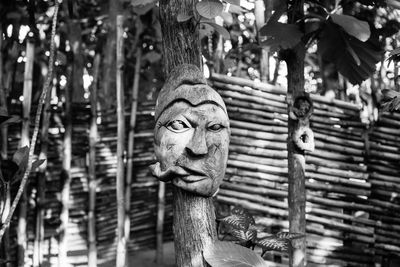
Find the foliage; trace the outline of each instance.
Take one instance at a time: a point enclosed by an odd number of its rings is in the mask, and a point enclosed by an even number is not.
[[[387,89],[383,89],[385,90],[382,90],[383,97],[383,101],[384,101],[381,105],[382,111],[390,111],[392,112],[400,109],[400,93],[396,91]]]
[[[205,260],[213,267],[230,267],[234,266],[247,267],[265,267],[267,266],[263,259],[257,254],[255,252],[238,245],[236,245],[230,242],[222,242],[218,241],[209,246],[203,253]]]
[[[292,240],[304,237],[304,234],[283,232],[279,232],[275,234],[271,234],[264,232],[264,230],[256,225],[253,216],[246,210],[236,205],[231,211],[229,215],[217,219],[218,225],[218,233],[222,235],[222,239],[229,235],[239,244],[245,247],[254,249],[256,245],[262,249],[262,256],[268,251],[273,250],[278,251],[287,252]],[[243,250],[237,251],[236,247],[232,247],[224,246],[221,248],[220,242],[208,249],[207,253],[211,258],[215,257],[219,260],[223,260],[225,256],[228,257],[224,260],[233,260],[231,255],[243,253],[241,251],[247,252],[249,250]],[[246,258],[254,254],[246,254],[241,257]],[[222,250],[226,250],[226,254],[222,254]],[[207,258],[205,259],[210,263]]]

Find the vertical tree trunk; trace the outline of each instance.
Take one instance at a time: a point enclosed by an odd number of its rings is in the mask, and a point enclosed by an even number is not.
[[[305,158],[304,151],[299,150],[294,143],[293,136],[295,132],[299,127],[299,120],[293,120],[289,115],[288,124],[288,139],[287,143],[288,149],[288,166],[289,190],[288,194],[289,210],[289,224],[290,232],[301,233],[305,233],[306,222],[305,217],[306,192],[305,187]],[[301,43],[294,48],[286,52],[286,60],[288,72],[287,78],[288,80],[288,97],[294,100],[299,96],[304,95],[304,62],[305,50],[304,45]],[[292,241],[292,246],[289,257],[289,266],[294,267],[306,267],[306,248],[305,237]],[[303,16],[303,0],[297,0],[292,2],[291,11],[288,15],[289,18],[288,23],[294,23]],[[288,111],[292,108],[289,102]]]
[[[215,216],[212,198],[206,198],[194,195],[179,188],[174,188],[173,212],[174,216],[173,220],[176,266],[181,267],[194,267],[209,266],[202,257],[202,250],[216,239],[216,235]],[[160,0],[160,19],[162,28],[163,40],[163,49],[165,73],[167,74],[175,67],[183,63],[189,63],[197,66],[201,68],[201,55],[200,51],[198,30],[195,25],[190,22],[179,23],[175,20],[178,14],[187,14],[194,11],[196,0],[187,0],[183,1],[173,0]]]
[[[88,245],[89,249],[88,253],[88,267],[97,267],[97,258],[96,235],[96,221],[95,217],[96,189],[96,168],[95,170],[96,162],[96,146],[98,137],[97,120],[97,97],[100,62],[101,59],[100,54],[96,54],[93,65],[93,83],[90,94],[91,114],[90,126],[89,141],[89,166],[88,170],[89,176],[89,196],[88,219]]]
[[[116,267],[122,267],[126,266],[126,242],[124,230],[125,230],[125,201],[129,201],[125,199],[125,198],[124,159],[125,135],[124,97],[123,75],[124,61],[123,32],[123,16],[119,14],[116,18],[117,33],[116,38],[117,43],[116,48],[116,85],[117,107],[118,138],[117,149],[117,175],[116,180],[118,219],[118,224],[117,229],[118,239],[117,250]]]
[[[255,3],[255,16],[258,33],[262,26],[268,21],[268,17],[266,16],[267,12],[266,7],[267,9],[267,2],[269,1],[260,0],[256,0]],[[270,81],[269,76],[269,52],[267,48],[261,47],[260,69],[260,73],[261,81],[266,82]],[[258,39],[259,43],[261,43],[261,39],[259,33],[258,35]]]
[[[26,54],[27,59],[25,64],[24,75],[24,80],[23,95],[24,99],[23,104],[23,118],[21,138],[21,147],[29,146],[30,120],[31,103],[32,95],[32,82],[33,72],[34,56],[35,48],[33,42],[27,41]],[[26,190],[24,190],[19,205],[18,235],[18,266],[24,266],[25,258],[25,253],[27,245],[27,235],[26,231],[27,221],[27,195]]]
[[[116,33],[116,18],[120,9],[120,0],[109,0],[108,27],[107,40],[105,45],[104,54],[104,58],[102,66],[103,67],[102,84],[101,98],[103,101],[104,107],[101,109],[107,109],[111,107],[115,102],[115,67],[116,61],[115,63]]]
[[[71,95],[73,83],[72,81],[74,78],[72,75],[73,71],[72,68],[74,67],[69,67],[68,83],[65,89],[65,119],[64,128],[65,128],[63,144],[64,144],[63,153],[63,157],[61,177],[62,186],[61,197],[61,205],[62,205],[60,217],[61,222],[60,229],[59,243],[58,258],[58,266],[61,267],[66,265],[67,259],[67,254],[68,248],[67,244],[69,213],[69,200],[70,194],[71,172],[72,148],[72,136]]]
[[[36,216],[35,237],[34,241],[33,262],[33,266],[37,267],[41,266],[42,262],[42,252],[44,237],[44,221],[43,223],[44,213],[43,204],[45,200],[46,176],[47,161],[48,145],[49,145],[48,132],[50,121],[51,112],[50,108],[51,90],[46,96],[46,100],[44,104],[44,111],[42,115],[41,143],[41,149],[40,153],[39,158],[46,161],[39,167],[39,171],[37,175],[37,183],[36,212]]]

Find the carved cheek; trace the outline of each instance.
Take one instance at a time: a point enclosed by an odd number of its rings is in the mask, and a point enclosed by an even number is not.
[[[175,133],[166,129],[159,132],[156,137],[158,137],[159,143],[158,147],[156,147],[156,156],[161,165],[161,169],[164,170],[173,165],[175,165],[176,161],[183,153],[187,142],[190,140],[191,132],[190,130],[186,132],[180,133]]]

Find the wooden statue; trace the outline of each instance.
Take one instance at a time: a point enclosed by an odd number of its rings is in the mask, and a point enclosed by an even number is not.
[[[155,116],[156,124],[154,132],[155,136],[155,151],[157,162],[150,166],[153,175],[163,182],[171,181],[175,186],[192,193],[205,197],[210,197],[216,194],[225,174],[228,150],[230,131],[229,121],[225,105],[220,95],[208,85],[202,73],[195,65],[183,64],[175,68],[170,74],[158,97],[155,109]]]

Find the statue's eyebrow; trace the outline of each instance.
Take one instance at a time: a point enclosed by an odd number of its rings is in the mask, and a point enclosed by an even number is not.
[[[157,121],[159,117],[160,119],[161,114],[170,107],[177,102],[183,102],[191,106],[192,107],[197,107],[206,104],[210,104],[215,105],[219,107],[225,112],[225,110],[223,106],[216,102],[212,100],[205,100],[195,105],[191,103],[191,102],[186,99],[182,98],[178,98],[172,101],[167,105],[165,107],[159,115],[157,119]]]

